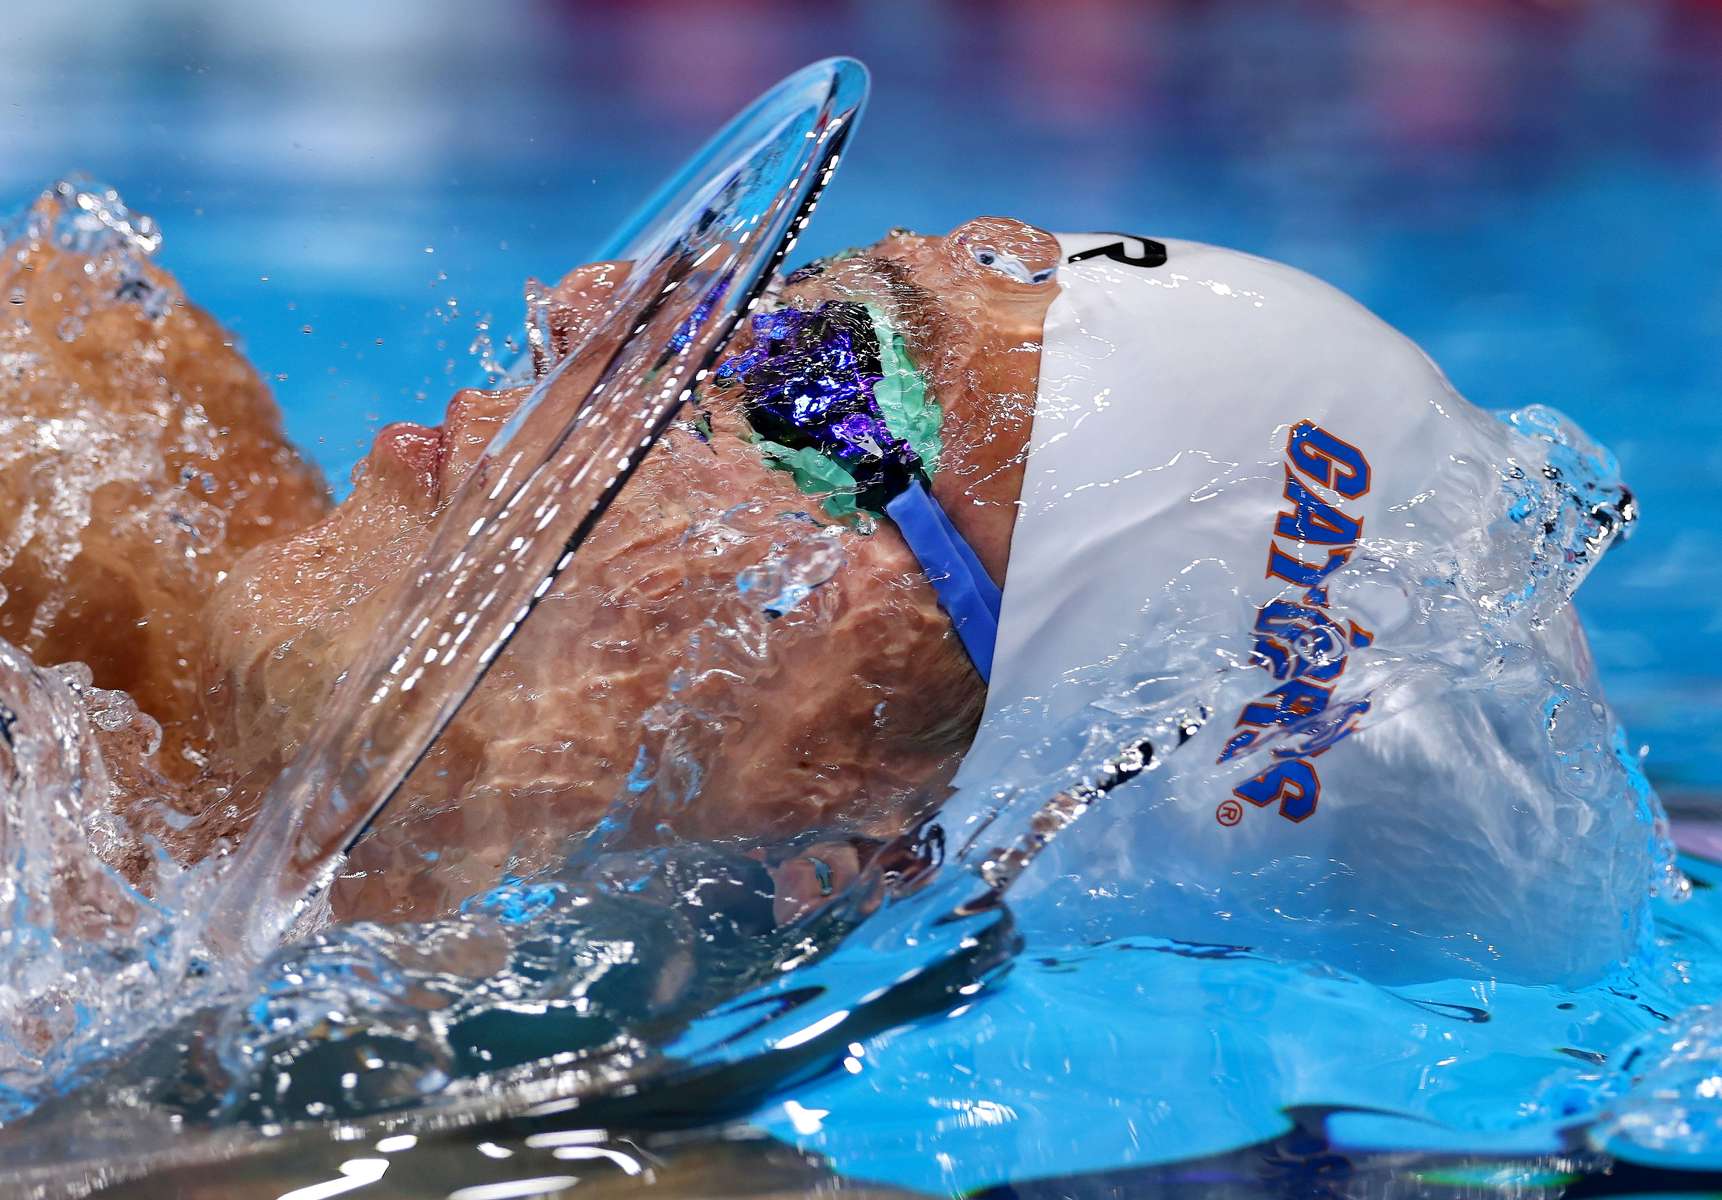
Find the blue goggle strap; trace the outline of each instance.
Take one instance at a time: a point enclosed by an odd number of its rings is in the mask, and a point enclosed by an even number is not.
[[[919,479],[886,504],[885,513],[895,523],[926,575],[982,680],[990,680],[1002,595],[969,545]]]

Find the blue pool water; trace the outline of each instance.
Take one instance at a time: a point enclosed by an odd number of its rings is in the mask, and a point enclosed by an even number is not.
[[[1487,1158],[1554,1158],[1584,1145],[1584,1127],[1628,1092],[1619,1047],[1667,1036],[1660,1016],[1722,989],[1722,911],[1716,866],[1690,858],[1684,864],[1700,887],[1696,901],[1661,911],[1668,957],[1685,965],[1679,978],[1648,962],[1599,986],[1573,990],[1452,981],[1388,990],[1331,971],[1293,968],[1234,949],[1129,938],[1022,958],[1005,984],[952,1007],[942,1021],[921,1022],[868,1040],[842,1069],[787,1095],[760,1115],[766,1129],[827,1156],[839,1169],[936,1193],[962,1194],[997,1182],[1203,1160],[1282,1137],[1303,1122],[1336,1155],[1383,1151],[1475,1154]],[[1722,1147],[1694,1154],[1691,1135],[1634,1127],[1598,1134],[1594,1140],[1630,1161],[1722,1171]]]
[[[835,5],[813,22],[792,5],[410,4],[199,5],[9,14],[0,24],[0,194],[18,201],[73,167],[103,176],[166,228],[165,263],[239,335],[282,399],[293,434],[339,479],[385,420],[435,420],[452,388],[484,381],[474,336],[517,328],[521,281],[575,264],[732,109],[800,62],[839,51],[864,58],[876,76],[869,118],[803,250],[823,254],[901,225],[939,231],[979,212],[1007,212],[1054,228],[1127,227],[1238,246],[1304,267],[1352,292],[1422,343],[1470,398],[1490,408],[1553,403],[1616,452],[1643,505],[1639,532],[1586,585],[1580,601],[1609,692],[1671,806],[1702,815],[1713,802],[1722,679],[1708,639],[1722,627],[1722,538],[1707,520],[1722,456],[1722,88],[1722,9],[1671,0],[1568,5],[1441,3],[1412,6],[1249,0],[1203,4]],[[1608,984],[1574,993],[1462,981],[1395,993],[1315,969],[1144,940],[1029,948],[1004,983],[947,1012],[868,1037],[837,1069],[774,1096],[754,1119],[847,1172],[932,1191],[968,1191],[1014,1180],[1205,1159],[1310,1127],[1334,1154],[1381,1149],[1460,1150],[1527,1161],[1574,1152],[1575,1129],[1626,1093],[1623,1045],[1664,1035],[1664,1016],[1716,996],[1722,977],[1713,870],[1692,859],[1697,899],[1663,914],[1665,944]],[[1654,1163],[1661,1143],[1641,1130],[1608,1145]]]

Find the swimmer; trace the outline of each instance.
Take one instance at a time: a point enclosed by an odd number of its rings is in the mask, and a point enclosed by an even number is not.
[[[428,917],[512,872],[548,864],[568,838],[591,830],[627,790],[644,730],[720,596],[773,551],[769,521],[799,511],[832,530],[843,564],[817,591],[820,625],[811,637],[783,637],[732,691],[694,803],[656,816],[673,837],[806,846],[771,857],[782,919],[790,919],[859,871],[868,847],[905,831],[943,803],[953,784],[973,789],[1039,758],[1049,767],[1072,761],[1071,730],[1134,705],[1146,710],[1222,664],[1247,701],[1211,719],[1190,761],[1231,771],[1219,792],[1196,776],[1153,834],[1167,879],[1212,885],[1214,863],[1298,856],[1354,862],[1391,835],[1355,815],[1379,804],[1382,778],[1424,799],[1462,785],[1425,729],[1362,726],[1368,702],[1339,702],[1348,653],[1383,635],[1329,593],[1367,541],[1418,553],[1486,537],[1474,517],[1502,488],[1494,469],[1455,449],[1498,427],[1461,401],[1418,348],[1337,292],[1289,268],[1210,247],[1111,234],[1057,236],[1013,219],[977,218],[940,237],[904,233],[795,272],[725,351],[678,426],[656,445],[576,558],[354,853],[332,899],[338,916]],[[380,432],[345,501],[325,513],[305,469],[278,447],[272,409],[252,399],[230,427],[268,450],[279,484],[259,491],[274,533],[222,564],[206,606],[177,595],[157,601],[180,629],[196,624],[197,706],[180,737],[210,765],[177,846],[190,858],[242,836],[264,787],[304,739],[338,679],[376,629],[396,580],[433,537],[447,499],[530,389],[460,392],[438,428],[396,424]],[[551,298],[552,353],[572,352],[625,275],[625,264],[597,264],[572,271]],[[1569,607],[1553,621],[1568,661],[1584,654]],[[101,615],[101,591],[67,582],[68,604]],[[150,333],[158,342],[200,336],[200,316]],[[719,513],[759,517],[752,535],[713,526]],[[146,577],[179,569],[164,550],[138,568]],[[225,512],[246,511],[237,492],[210,501]],[[1220,579],[1198,604],[1189,580]],[[1464,837],[1496,837],[1486,817]],[[73,638],[54,653],[89,658]]]
[[[352,860],[353,871],[336,889],[337,909],[375,914],[436,909],[496,880],[507,863],[544,860],[569,834],[591,828],[616,799],[639,753],[642,717],[668,695],[678,655],[720,594],[773,549],[770,536],[727,539],[696,553],[689,537],[715,514],[751,505],[775,513],[821,508],[759,444],[757,377],[721,369],[694,399],[700,427],[678,429],[654,448],[583,550],[393,802],[418,819],[384,822]],[[744,692],[728,733],[704,761],[701,800],[670,818],[677,837],[787,839],[810,830],[835,830],[868,843],[896,836],[936,805],[976,731],[987,692],[925,572],[890,520],[837,528],[846,561],[820,597],[834,615],[816,638],[784,641]],[[857,383],[879,366],[869,308],[902,332],[901,367],[924,377],[942,464],[932,481],[989,571],[1003,579],[1035,380],[1040,328],[1053,289],[990,269],[988,254],[1009,255],[1046,274],[1057,264],[1055,240],[1016,221],[975,221],[940,239],[897,234],[864,253],[800,272],[781,291],[779,311],[819,313],[818,323],[772,349],[764,333],[749,333],[756,350],[821,371],[831,338],[853,337]],[[238,769],[269,776],[304,736],[339,673],[375,627],[366,607],[387,602],[381,585],[416,559],[435,530],[438,510],[527,392],[461,392],[439,430],[399,424],[381,431],[349,497],[326,520],[242,560],[214,596],[212,661]],[[620,277],[614,264],[579,268],[558,287],[553,325],[564,344],[575,344]],[[433,870],[421,858],[428,833],[440,850]],[[791,862],[785,880],[803,881],[811,864]],[[840,841],[828,849],[846,863],[856,855]]]

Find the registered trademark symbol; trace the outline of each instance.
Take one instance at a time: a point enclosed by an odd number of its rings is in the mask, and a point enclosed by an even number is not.
[[[1216,811],[1216,819],[1223,826],[1231,827],[1237,825],[1242,820],[1243,810],[1241,805],[1236,799],[1228,799],[1220,803]]]

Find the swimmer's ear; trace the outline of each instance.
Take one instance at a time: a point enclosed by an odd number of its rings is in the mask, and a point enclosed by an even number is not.
[[[575,267],[554,288],[546,290],[539,284],[528,285],[528,304],[531,311],[531,343],[535,375],[543,376],[557,362],[580,345],[607,311],[618,287],[628,276],[632,265],[625,262],[601,262]]]
[[[808,847],[796,856],[769,868],[774,887],[773,906],[774,917],[779,925],[786,925],[820,908],[848,887],[860,873],[862,862],[856,847],[849,842],[829,841]]]
[[[998,285],[1014,290],[1018,288],[1038,288],[1052,279],[1059,261],[1060,251],[1056,237],[1048,232],[1014,219],[1001,217],[981,217],[957,227],[943,241],[947,260],[958,275],[986,285]]]

